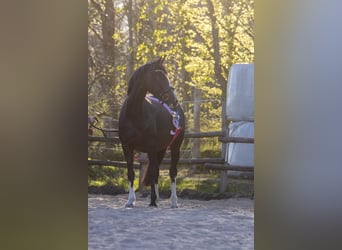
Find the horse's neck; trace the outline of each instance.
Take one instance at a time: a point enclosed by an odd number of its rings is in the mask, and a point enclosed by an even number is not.
[[[128,113],[134,116],[141,114],[142,110],[143,102],[144,102],[147,91],[133,91],[128,95],[127,100],[127,109]]]

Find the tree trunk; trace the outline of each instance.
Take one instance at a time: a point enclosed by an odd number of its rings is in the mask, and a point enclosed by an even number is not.
[[[127,67],[127,74],[128,80],[133,73],[134,61],[134,50],[133,52],[134,45],[133,40],[134,42],[133,31],[133,16],[134,11],[133,6],[133,0],[128,0],[128,41],[129,49],[128,54],[129,52]]]
[[[104,54],[107,71],[109,75],[107,79],[109,82],[108,87],[113,86],[115,86],[115,69],[114,71],[115,63],[115,41],[113,37],[115,30],[115,13],[113,0],[106,0],[104,13],[102,16],[102,24],[103,42]]]
[[[209,16],[211,21],[211,29],[212,37],[214,60],[214,71],[215,77],[217,80],[222,90],[222,101],[223,103],[226,99],[226,80],[222,75],[222,68],[220,52],[219,33],[218,25],[217,21],[213,4],[211,0],[206,0],[208,9]],[[226,104],[222,105],[222,118],[225,116],[225,111],[224,109],[225,105]],[[222,119],[222,126],[223,128],[225,125],[225,119]]]
[[[200,107],[201,93],[199,89],[198,88],[194,88],[193,92],[194,98],[194,132],[200,132]],[[200,155],[200,147],[201,143],[200,138],[194,138],[193,140],[192,153],[192,157],[194,158],[198,158]]]

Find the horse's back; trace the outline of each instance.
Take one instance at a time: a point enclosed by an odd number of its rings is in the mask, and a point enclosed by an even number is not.
[[[170,131],[174,129],[172,123],[172,117],[164,107],[159,103],[144,101],[141,107],[141,110],[130,113],[127,109],[127,99],[122,107],[119,118],[119,135],[122,145],[128,144],[134,148],[143,152],[164,150],[172,138]]]

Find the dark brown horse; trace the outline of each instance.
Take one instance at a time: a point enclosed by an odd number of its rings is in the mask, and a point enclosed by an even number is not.
[[[135,199],[134,184],[135,174],[133,168],[133,164],[134,150],[147,153],[149,162],[143,181],[144,184],[151,187],[151,201],[150,206],[157,206],[156,201],[158,197],[158,188],[159,166],[168,147],[171,151],[171,166],[169,172],[171,180],[171,207],[177,207],[176,183],[177,169],[180,153],[180,148],[184,135],[184,114],[179,104],[163,65],[164,57],[155,61],[147,63],[137,69],[129,80],[127,96],[120,113],[119,124],[119,135],[127,164],[129,185],[129,196],[125,207],[133,207]],[[154,96],[145,96],[149,92]]]

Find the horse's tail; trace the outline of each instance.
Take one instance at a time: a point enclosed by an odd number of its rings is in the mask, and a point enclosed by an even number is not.
[[[149,163],[147,167],[145,170],[144,175],[142,179],[142,183],[146,186],[150,186],[152,181],[152,174],[153,176],[152,166],[151,168]]]

